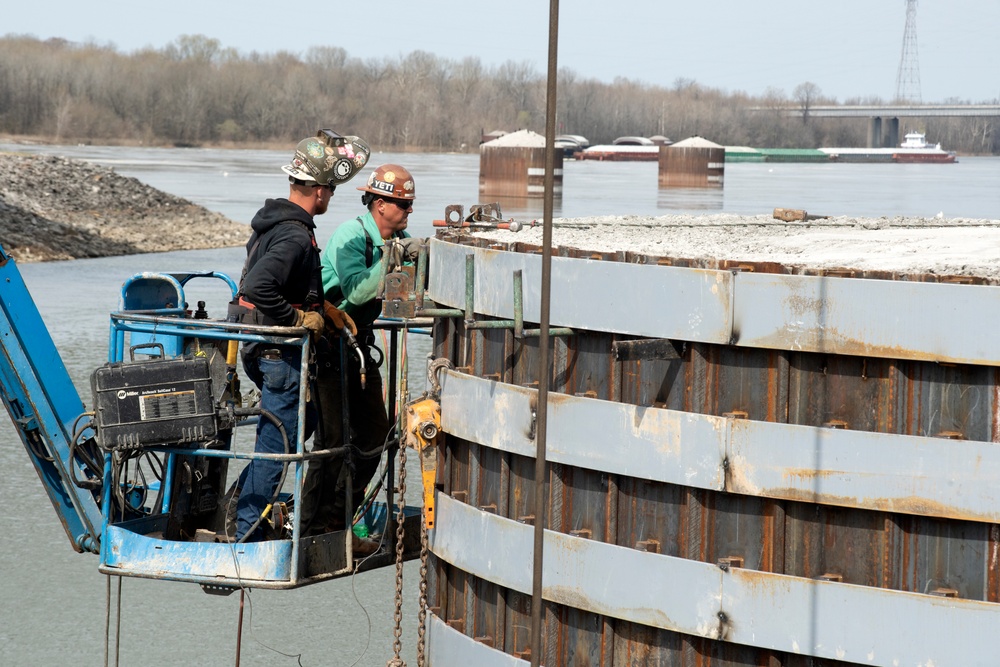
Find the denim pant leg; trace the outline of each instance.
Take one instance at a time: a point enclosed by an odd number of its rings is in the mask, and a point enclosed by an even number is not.
[[[289,451],[294,453],[297,437],[301,351],[297,348],[283,348],[280,359],[258,358],[257,363],[263,379],[261,389],[260,409],[271,414],[283,424],[287,438]],[[252,460],[241,476],[242,489],[237,505],[237,539],[241,538],[256,521],[274,494],[283,470],[283,463],[276,461]],[[285,453],[285,441],[278,427],[266,416],[262,414],[257,429],[255,453]],[[247,541],[253,541],[261,538],[261,531],[257,530]]]

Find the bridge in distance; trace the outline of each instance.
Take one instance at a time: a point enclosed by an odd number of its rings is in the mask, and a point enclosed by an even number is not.
[[[785,112],[789,115],[802,117],[806,114],[812,118],[852,118],[865,117],[869,118],[868,139],[868,147],[893,147],[899,144],[899,117],[1000,117],[1000,105],[939,105],[855,105],[831,106],[821,105],[805,107],[788,108]]]

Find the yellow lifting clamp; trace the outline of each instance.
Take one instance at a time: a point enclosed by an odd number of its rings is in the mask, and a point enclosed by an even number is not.
[[[433,528],[435,515],[434,494],[437,470],[437,447],[441,421],[440,402],[431,398],[423,398],[406,405],[406,432],[405,445],[414,449],[419,453],[421,466],[424,496],[423,501],[423,515],[426,529]]]

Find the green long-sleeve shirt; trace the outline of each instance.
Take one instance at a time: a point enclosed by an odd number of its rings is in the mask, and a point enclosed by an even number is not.
[[[337,228],[327,244],[321,258],[322,278],[326,299],[352,316],[358,327],[369,327],[381,313],[381,301],[375,298],[381,271],[380,262],[385,244],[370,211],[357,218],[343,222]],[[398,235],[405,238],[411,236],[405,231]],[[370,240],[371,253],[366,249]],[[370,253],[371,261],[366,258]]]

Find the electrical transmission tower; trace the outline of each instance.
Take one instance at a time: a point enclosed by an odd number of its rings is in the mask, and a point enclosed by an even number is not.
[[[916,12],[918,0],[906,0],[906,19],[900,63],[897,74],[896,91],[896,101],[908,104],[921,104],[921,90],[918,57],[916,25]]]

